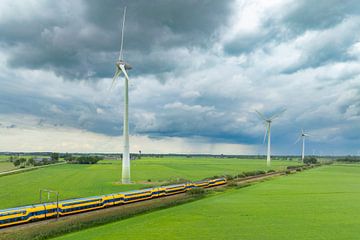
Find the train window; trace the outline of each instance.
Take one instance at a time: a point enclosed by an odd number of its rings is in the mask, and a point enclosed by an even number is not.
[[[24,214],[27,212],[25,211],[13,211],[15,212],[10,212],[0,213],[0,217],[5,216],[13,215],[18,214]]]

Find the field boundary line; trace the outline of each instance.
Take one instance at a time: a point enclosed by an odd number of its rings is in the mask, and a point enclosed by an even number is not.
[[[26,172],[42,168],[53,166],[62,165],[67,163],[65,162],[60,162],[62,163],[51,164],[39,166],[27,168],[18,169],[7,171],[0,172],[0,177],[10,175]]]

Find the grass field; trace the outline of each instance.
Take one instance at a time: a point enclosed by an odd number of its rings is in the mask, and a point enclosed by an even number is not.
[[[121,172],[121,161],[102,161],[95,165],[83,165],[67,164],[58,166],[54,166],[18,174],[0,177],[0,209],[5,208],[35,203],[39,203],[39,189],[52,189],[60,192],[60,198],[65,199],[111,193],[144,187],[148,179],[160,185],[162,181],[173,180],[179,178],[195,180],[216,175],[240,173],[244,171],[267,169],[265,165],[265,160],[223,159],[209,158],[199,158],[169,157],[167,158],[144,158],[140,160],[132,161],[132,179],[137,183],[129,185],[123,185],[116,183],[120,180]],[[285,166],[297,164],[297,162],[285,161],[273,161],[271,169],[284,169]]]
[[[60,237],[56,240],[78,239],[91,240],[103,239],[112,240],[123,238],[128,239],[244,239],[259,240],[268,239],[272,240],[285,239],[359,239],[360,209],[360,165],[349,165],[345,166],[328,166],[314,169],[294,175],[289,175],[245,188],[218,193],[198,201],[138,216],[132,218]]]
[[[16,168],[13,164],[13,163],[5,161],[0,161],[0,172],[2,172],[16,169]]]

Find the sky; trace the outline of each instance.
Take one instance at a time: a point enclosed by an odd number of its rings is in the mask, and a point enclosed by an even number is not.
[[[121,24],[123,7],[127,6],[124,42],[124,59],[134,67],[129,71],[130,125],[130,148],[132,152],[157,153],[262,154],[266,153],[263,141],[265,129],[255,110],[269,116],[283,109],[287,109],[272,125],[272,153],[277,154],[300,154],[301,146],[295,143],[302,129],[313,135],[306,142],[307,154],[337,155],[360,154],[360,4],[354,0],[251,0],[231,0],[227,1],[195,0],[172,1],[168,0],[147,0],[127,1],[123,0],[87,1],[4,0],[0,2],[0,151],[116,152],[122,152],[123,78],[119,79],[114,88],[109,90],[115,70],[115,63],[119,55]]]

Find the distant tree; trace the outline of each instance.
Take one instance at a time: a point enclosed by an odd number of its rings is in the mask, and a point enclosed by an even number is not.
[[[30,166],[30,165],[34,166],[35,164],[34,158],[29,158],[27,161],[27,165]]]
[[[21,164],[20,160],[19,159],[15,159],[13,162],[14,166],[17,167]]]
[[[25,167],[25,164],[27,160],[26,158],[21,158],[19,159],[20,163],[20,167]]]
[[[98,161],[103,160],[103,157],[95,156],[80,156],[82,157],[72,158],[70,162],[72,163],[83,164],[96,164]]]
[[[52,153],[51,154],[51,159],[54,161],[58,161],[59,159],[59,153],[54,153],[56,152]]]
[[[352,163],[356,163],[360,162],[360,158],[356,156],[348,156],[344,157],[336,159],[336,161],[343,162]]]
[[[75,156],[74,158],[71,154],[67,153],[64,155],[64,160],[67,162],[71,162],[75,160]]]
[[[305,157],[304,160],[304,164],[314,164],[318,163],[318,162],[317,158],[313,157]]]

